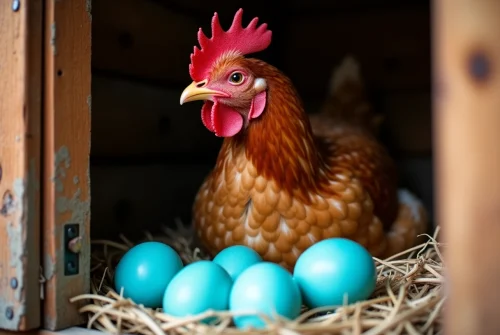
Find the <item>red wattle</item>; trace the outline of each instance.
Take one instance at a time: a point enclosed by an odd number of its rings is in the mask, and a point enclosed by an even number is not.
[[[214,104],[212,101],[208,100],[203,104],[201,115],[202,122],[206,128],[210,131],[215,133],[215,130],[212,123],[212,118],[211,116],[212,112],[212,108]]]
[[[243,117],[234,109],[223,104],[221,104],[216,101],[212,109],[212,126],[214,127],[216,136],[223,137],[230,137],[236,135],[242,129],[243,125]]]
[[[216,136],[223,137],[230,137],[235,135],[240,132],[243,126],[243,118],[237,111],[232,108],[220,103],[206,100],[202,108],[201,118],[204,125],[209,131],[214,132]]]

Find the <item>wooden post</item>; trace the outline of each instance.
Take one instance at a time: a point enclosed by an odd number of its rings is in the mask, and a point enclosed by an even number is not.
[[[43,327],[50,330],[56,330],[80,324],[84,319],[78,312],[79,305],[69,303],[71,297],[88,292],[90,287],[90,188],[89,165],[90,143],[91,77],[91,25],[90,0],[53,1],[45,1],[45,36],[44,41],[45,63],[44,138],[44,174],[43,178],[44,194],[43,252],[44,258],[43,266],[46,279]],[[79,254],[68,251],[68,242],[72,240],[77,242],[81,237]]]
[[[40,0],[33,0],[16,7],[9,1],[0,1],[0,195],[0,329],[15,330],[26,330],[40,326],[40,301],[39,266],[40,262],[39,205],[41,105],[42,5]]]
[[[449,297],[446,310],[446,333],[455,335],[466,334],[500,334],[499,302],[500,298],[500,100],[500,0],[436,0],[433,7],[435,102],[435,145],[438,221],[442,223],[445,242],[449,244],[446,251],[447,285]]]

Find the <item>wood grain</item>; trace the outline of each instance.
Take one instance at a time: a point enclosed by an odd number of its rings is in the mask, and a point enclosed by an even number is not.
[[[429,11],[426,6],[419,8],[402,8],[345,12],[331,12],[331,16],[295,18],[286,31],[282,44],[284,48],[285,61],[281,68],[293,81],[299,91],[306,99],[322,97],[325,93],[332,72],[346,54],[352,54],[359,60],[368,86],[379,94],[406,91],[429,89],[431,80],[430,55],[430,32]]]
[[[100,0],[93,3],[94,27],[92,66],[98,72],[110,72],[172,86],[177,89],[182,89],[191,81],[188,74],[189,55],[197,44],[196,33],[199,27],[209,32],[211,16],[215,10],[219,12],[222,26],[227,28],[236,9],[242,6],[245,12],[245,21],[256,15],[263,22],[267,22],[273,33],[273,41],[269,49],[256,56],[277,66],[292,78],[305,100],[321,98],[325,92],[331,71],[347,53],[352,53],[359,57],[367,75],[370,85],[383,93],[393,91],[430,89],[430,29],[428,0],[410,5],[401,4],[391,8],[395,1],[373,2],[359,1],[345,5],[339,2],[313,2],[309,4],[304,1],[286,4],[275,9],[262,0],[256,0],[242,5],[242,1],[218,1],[214,2],[169,0],[124,0],[120,2],[120,15],[115,15],[118,5],[116,0]],[[316,10],[317,15],[306,15],[305,8],[309,12]]]
[[[170,89],[123,80],[110,78],[105,78],[95,75],[92,84],[93,107],[92,130],[92,155],[109,157],[131,155],[136,156],[183,153],[189,153],[194,156],[198,154],[213,151],[218,152],[222,141],[210,132],[203,126],[200,116],[202,103],[187,104],[182,106],[178,102],[183,89]]]
[[[93,16],[93,44],[92,65],[95,69],[107,71],[115,71],[129,75],[155,79],[167,78],[169,82],[180,83],[178,88],[191,82],[188,71],[189,56],[196,42],[197,25],[192,17],[171,11],[160,5],[147,0],[100,0],[93,2],[92,8]]]
[[[100,0],[93,2],[92,10],[93,14],[93,42],[92,67],[98,72],[111,72],[162,83],[182,89],[191,82],[188,70],[189,56],[197,42],[197,31],[201,27],[210,35],[211,18],[215,10],[219,13],[222,26],[228,28],[236,10],[243,5],[245,12],[245,21],[257,15],[261,20],[270,21],[272,9],[264,0],[242,1],[221,1],[211,2],[200,12],[193,9],[199,2],[184,2],[180,4],[158,0]],[[274,33],[279,28],[274,27]],[[266,54],[265,50],[259,55]],[[116,15],[119,8],[120,15]]]
[[[351,1],[335,0],[326,1],[322,0],[293,0],[288,3],[293,12],[303,16],[306,15],[316,16],[316,17],[329,12],[333,12],[337,13],[341,11],[357,11],[359,12],[374,9],[382,9],[407,8],[416,7],[428,4],[429,0],[410,0],[406,1],[390,0],[379,0],[375,1],[369,0],[349,0]]]
[[[435,97],[436,173],[438,222],[443,225],[444,239],[448,246],[445,251],[447,274],[446,333],[455,335],[468,334],[498,334],[500,330],[500,320],[498,313],[500,270],[499,253],[500,219],[500,134],[499,130],[500,120],[500,71],[500,1],[441,0],[434,2],[434,59]]]
[[[36,329],[28,331],[24,331],[20,332],[16,331],[10,331],[0,330],[0,335],[102,335],[103,333],[99,331],[94,329],[90,329],[82,327],[71,327],[58,331],[52,331],[45,329]]]
[[[44,256],[45,292],[43,325],[46,329],[55,330],[79,324],[84,320],[82,315],[78,313],[78,305],[69,303],[69,298],[89,291],[90,279],[90,246],[89,242],[90,226],[90,191],[89,168],[91,88],[91,22],[89,1],[77,0],[73,1],[45,1],[45,49],[44,154],[45,158],[43,182],[44,192],[43,252]],[[77,275],[65,276],[64,252],[66,247],[63,243],[64,227],[67,223],[78,223],[80,234],[83,238],[79,261],[79,271]]]
[[[39,191],[40,169],[41,70],[42,38],[42,1],[32,1],[24,3],[18,11],[13,11],[11,2],[3,0],[0,4],[0,80],[0,293],[0,328],[11,330],[27,330],[40,326],[39,246],[40,242]]]
[[[430,156],[432,152],[432,98],[430,92],[414,90],[416,91],[388,93],[379,97],[381,103],[379,112],[384,113],[384,122],[383,126],[390,148],[399,154],[406,157],[417,156]]]
[[[186,224],[190,224],[191,210],[195,195],[207,174],[214,164],[181,164],[173,165],[151,164],[141,165],[91,165],[92,195],[92,238],[118,239],[120,233],[133,240],[144,237],[143,232],[147,230],[153,232],[159,231],[163,225],[175,227],[174,221],[177,216]]]

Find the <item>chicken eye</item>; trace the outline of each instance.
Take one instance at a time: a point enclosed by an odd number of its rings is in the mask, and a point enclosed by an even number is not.
[[[240,72],[234,72],[230,75],[229,80],[229,81],[231,84],[238,85],[242,83],[244,79],[244,75]]]

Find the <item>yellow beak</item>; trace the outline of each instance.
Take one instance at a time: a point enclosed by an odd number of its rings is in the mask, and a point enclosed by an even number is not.
[[[218,91],[209,89],[204,87],[199,87],[205,84],[202,82],[192,82],[189,86],[185,88],[181,95],[180,100],[181,105],[186,102],[194,101],[199,100],[211,100],[212,97],[228,97],[229,95],[223,92]]]

